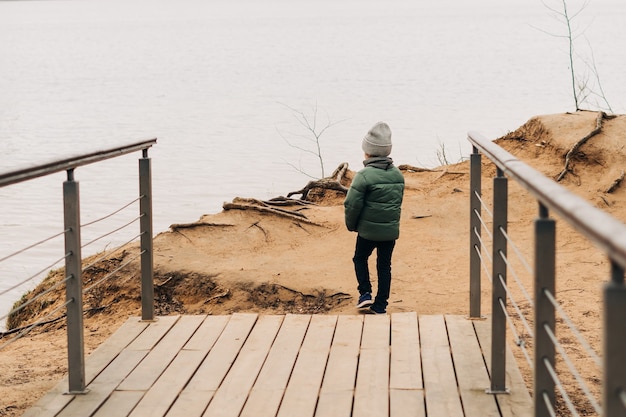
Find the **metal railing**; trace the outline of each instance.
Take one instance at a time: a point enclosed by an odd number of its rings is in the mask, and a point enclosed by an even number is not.
[[[572,415],[580,415],[575,404],[562,383],[555,362],[557,353],[595,413],[607,417],[626,416],[626,287],[624,283],[624,271],[626,267],[626,225],[556,183],[478,133],[470,132],[467,137],[474,147],[470,160],[470,318],[481,318],[481,270],[485,271],[492,284],[492,327],[491,392],[498,393],[506,392],[505,378],[506,354],[505,345],[507,324],[533,371],[534,416],[556,416],[556,390],[560,394],[564,404]],[[557,300],[555,289],[556,275],[556,220],[550,217],[550,210],[607,255],[612,271],[603,291],[603,359],[594,351]],[[538,202],[538,217],[534,222],[534,266],[526,261],[507,231],[508,182],[509,177],[521,185]],[[564,323],[590,359],[602,372],[602,402],[595,398],[568,353],[556,336],[557,312],[559,322]],[[482,154],[496,165],[491,210],[485,203],[481,191]],[[524,288],[507,254],[509,245],[520,263],[534,278],[534,290],[528,291]],[[524,299],[518,304],[507,284],[507,274],[512,276]],[[509,301],[514,310],[525,335],[517,331],[507,307]],[[533,309],[531,317],[525,317],[520,307],[521,302]],[[533,339],[534,351],[528,353],[526,337]],[[482,210],[487,210],[490,220],[484,220]],[[489,234],[487,238],[482,236],[483,231]],[[492,246],[489,254],[488,239]]]
[[[148,156],[148,149],[157,143],[155,138],[125,145],[56,160],[50,162],[0,173],[0,187],[23,182],[63,171],[67,172],[67,180],[63,182],[64,231],[28,246],[0,259],[1,262],[57,237],[64,236],[64,256],[32,276],[13,285],[5,292],[17,288],[33,279],[48,269],[64,260],[65,266],[65,278],[56,283],[34,298],[18,306],[2,318],[3,319],[35,302],[46,294],[65,285],[66,301],[52,310],[47,316],[24,328],[10,341],[3,344],[0,348],[24,335],[34,327],[44,322],[46,318],[66,308],[68,351],[68,392],[73,394],[86,392],[85,373],[83,314],[83,294],[87,292],[135,259],[140,257],[141,269],[141,288],[142,320],[149,321],[154,320],[153,253],[151,160]],[[142,151],[142,156],[139,160],[139,197],[104,218],[111,217],[139,201],[139,217],[111,232],[83,244],[81,238],[81,229],[104,219],[100,219],[81,225],[79,184],[75,177],[75,168],[132,153],[137,151]],[[83,268],[82,248],[112,233],[128,226],[138,220],[140,233],[130,241],[140,238],[140,254],[87,288],[83,288],[83,272],[92,267],[98,260]]]

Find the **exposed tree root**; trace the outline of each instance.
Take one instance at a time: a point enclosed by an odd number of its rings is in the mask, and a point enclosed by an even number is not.
[[[623,180],[625,176],[625,174],[624,170],[622,170],[620,176],[609,186],[605,192],[607,193],[611,193],[613,192],[619,187]]]
[[[323,227],[323,225],[310,220],[303,214],[296,211],[285,210],[278,207],[272,207],[267,204],[267,202],[254,199],[235,198],[232,203],[223,203],[223,210],[251,210],[285,217],[296,221]]]
[[[417,172],[436,172],[439,170],[435,170],[426,168],[417,167],[406,164],[402,164],[397,167],[402,171]]]
[[[225,224],[206,222],[199,221],[199,222],[179,224],[174,224],[170,225],[170,229],[173,231],[178,231],[178,229],[182,229],[200,227],[204,226],[209,227],[232,227],[235,225],[231,224]]]
[[[300,200],[306,200],[310,191],[316,188],[326,189],[338,191],[347,194],[348,188],[341,183],[345,176],[348,169],[348,163],[343,162],[338,166],[330,177],[323,178],[318,180],[310,181],[305,187],[300,190],[288,193],[287,197],[291,197],[293,195],[300,194],[301,196]]]
[[[213,300],[228,297],[231,295],[230,289],[226,289],[224,292],[210,297],[203,303],[206,304]]]
[[[256,227],[262,231],[264,235],[266,243],[268,240],[268,234],[266,230],[261,226],[259,224],[259,220],[248,227],[248,229],[253,228],[251,227]]]
[[[602,124],[604,119],[611,119],[615,117],[614,115],[608,115],[604,112],[600,111],[597,115],[596,122],[596,128],[594,129],[584,137],[574,144],[572,148],[566,154],[564,167],[561,173],[557,176],[556,181],[558,182],[562,180],[567,173],[571,171],[570,166],[572,159],[579,151],[582,145],[583,145],[590,139],[594,136],[600,133],[602,129]]]
[[[316,296],[310,294],[306,294],[300,291],[283,285],[277,284],[276,285],[276,286],[292,293],[300,295],[301,297],[308,298],[312,298]],[[342,292],[338,292],[330,295],[323,294],[325,298],[336,298],[340,300],[350,299],[353,297],[350,295]]]
[[[302,200],[296,200],[286,197],[280,196],[264,201],[265,204],[275,206],[303,206],[305,207],[309,205],[314,205],[316,203]]]
[[[57,322],[67,317],[67,313],[63,313],[63,314],[54,318],[44,321],[38,322],[17,328],[13,328],[4,332],[0,332],[0,341],[3,337],[24,331],[24,334],[17,335],[16,339],[20,338],[29,333],[32,329],[40,327]],[[83,315],[88,313],[99,312],[105,309],[111,305],[106,305],[104,306],[93,307],[91,308],[83,310]],[[47,331],[45,328],[43,331]],[[11,343],[12,341],[7,342]]]

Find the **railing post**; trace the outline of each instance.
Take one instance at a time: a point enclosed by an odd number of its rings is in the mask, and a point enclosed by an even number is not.
[[[545,359],[555,368],[555,347],[543,326],[547,325],[555,335],[555,307],[546,295],[546,290],[555,296],[555,221],[549,218],[548,209],[540,202],[539,207],[539,217],[535,222],[535,309],[535,343],[534,366],[535,372],[534,385],[535,417],[546,417],[550,415],[544,399],[546,393],[553,408],[555,404],[555,384],[544,363]]]
[[[603,417],[626,416],[626,407],[621,398],[626,390],[626,340],[624,336],[626,332],[626,290],[624,283],[624,269],[612,261],[611,273],[612,273],[611,281],[604,286],[604,350],[603,411]]]
[[[79,183],[74,180],[74,170],[70,168],[67,172],[67,181],[63,182],[65,241],[65,269],[68,280],[66,286],[67,312],[68,365],[69,394],[85,393],[85,373],[84,350],[83,319],[82,278],[82,267],[80,217]]]
[[[140,240],[141,250],[141,289],[142,311],[142,320],[147,321],[154,320],[154,298],[153,275],[153,233],[152,210],[152,193],[151,170],[151,161],[148,157],[148,149],[144,149],[142,157],[139,161],[139,176],[140,208],[140,228],[141,236]]]
[[[481,250],[481,241],[480,239],[482,230],[480,221],[481,209],[481,203],[479,198],[481,194],[481,155],[474,145],[473,152],[470,157],[470,255],[470,287],[469,291],[470,295],[470,307],[469,318],[481,318],[481,262],[479,254]]]
[[[506,291],[502,281],[506,282],[507,267],[505,259],[507,252],[507,243],[506,238],[502,230],[507,231],[508,211],[508,181],[502,170],[498,167],[497,175],[494,179],[493,188],[493,225],[492,280],[492,330],[491,345],[492,349],[491,364],[491,382],[490,393],[508,393],[506,386],[506,313],[503,309],[502,304],[506,305],[507,298]]]

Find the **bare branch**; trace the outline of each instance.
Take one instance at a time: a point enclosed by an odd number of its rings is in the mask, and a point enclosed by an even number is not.
[[[341,122],[332,122],[327,114],[327,123],[323,127],[318,128],[319,119],[318,115],[319,111],[317,103],[311,108],[311,115],[308,115],[304,112],[288,105],[284,103],[278,102],[281,105],[290,110],[295,121],[302,127],[306,134],[291,134],[291,136],[304,140],[312,144],[312,146],[302,146],[295,144],[290,140],[286,138],[284,134],[276,127],[279,134],[288,145],[305,153],[313,155],[318,160],[321,172],[320,178],[324,178],[325,174],[324,159],[322,154],[321,137],[329,128]],[[317,177],[305,173],[302,169],[296,167],[292,164],[288,164],[299,172],[313,178]]]

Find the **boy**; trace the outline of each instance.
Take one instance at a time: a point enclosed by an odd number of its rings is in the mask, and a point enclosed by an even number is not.
[[[399,169],[393,165],[393,161],[389,156],[392,148],[390,127],[385,123],[380,122],[371,128],[362,141],[362,148],[365,154],[364,168],[355,175],[344,202],[345,214],[345,222],[348,230],[358,232],[353,260],[358,284],[359,297],[357,308],[367,309],[376,314],[385,314],[390,291],[391,277],[391,259],[396,240],[399,236],[399,227],[404,188],[404,179]],[[376,296],[373,300],[368,264],[369,257],[375,248],[377,249],[377,266],[378,284]]]

